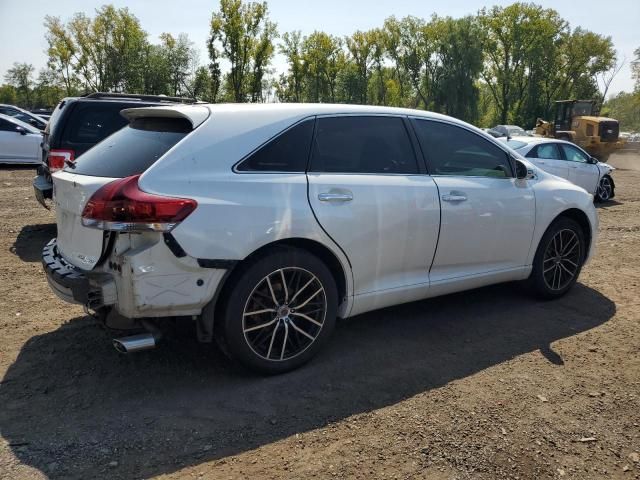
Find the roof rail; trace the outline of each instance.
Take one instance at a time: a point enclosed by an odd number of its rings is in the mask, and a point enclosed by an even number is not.
[[[126,99],[131,100],[152,101],[172,103],[198,103],[197,99],[193,98],[158,95],[131,94],[123,93],[98,92],[94,92],[84,96],[84,98],[102,99]]]

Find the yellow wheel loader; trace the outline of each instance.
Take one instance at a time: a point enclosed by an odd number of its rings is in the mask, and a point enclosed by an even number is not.
[[[540,136],[556,138],[570,141],[585,149],[588,153],[604,162],[612,152],[622,147],[624,142],[619,139],[619,122],[615,119],[599,116],[599,111],[596,100],[562,100],[555,102],[556,111],[554,123],[539,118],[536,123],[535,133]]]

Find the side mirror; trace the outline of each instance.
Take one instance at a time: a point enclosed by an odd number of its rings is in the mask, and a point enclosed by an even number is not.
[[[590,156],[589,163],[592,164],[596,164],[600,161],[598,159],[592,156],[591,158]]]
[[[22,135],[26,135],[28,133],[26,129],[24,127],[20,126],[16,126],[15,131],[21,134]]]
[[[516,178],[519,179],[527,179],[529,173],[526,165],[520,161],[516,159],[515,161],[516,165]]]

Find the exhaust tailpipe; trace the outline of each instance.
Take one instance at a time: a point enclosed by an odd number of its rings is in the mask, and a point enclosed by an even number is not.
[[[156,339],[152,333],[143,333],[141,334],[113,339],[113,345],[116,350],[121,353],[132,353],[145,350],[152,349],[156,346]]]

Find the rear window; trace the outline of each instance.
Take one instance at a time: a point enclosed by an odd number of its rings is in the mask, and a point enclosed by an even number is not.
[[[123,127],[128,123],[126,119],[120,115],[120,110],[126,107],[117,104],[113,105],[109,104],[96,105],[95,103],[84,103],[77,106],[69,120],[64,133],[65,141],[72,143],[87,144],[95,144]]]
[[[187,119],[169,118],[143,118],[135,119],[127,126],[118,131],[93,147],[76,160],[75,168],[67,166],[64,171],[85,175],[104,177],[121,178],[142,173],[192,130],[191,124]]]

